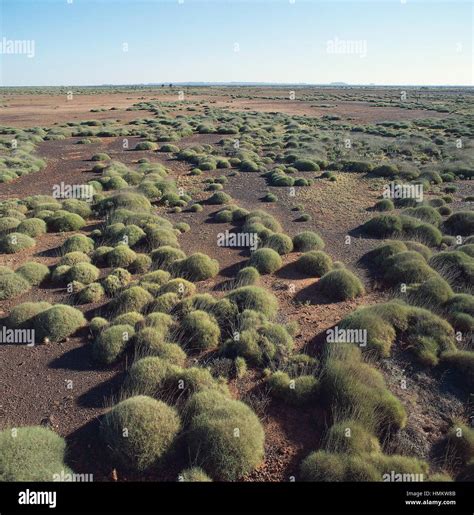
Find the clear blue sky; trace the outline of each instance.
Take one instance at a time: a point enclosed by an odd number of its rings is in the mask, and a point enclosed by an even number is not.
[[[71,0],[0,0],[1,85],[80,85],[199,81],[214,82],[255,82],[316,83],[345,82],[355,84],[450,84],[473,85],[473,36],[474,16],[473,5],[470,1],[402,0],[343,1],[293,0],[180,0]],[[9,40],[34,40],[34,57],[5,53],[4,39]],[[353,53],[331,53],[331,42],[337,41],[341,45],[353,44]],[[128,52],[123,52],[124,44],[128,44]]]

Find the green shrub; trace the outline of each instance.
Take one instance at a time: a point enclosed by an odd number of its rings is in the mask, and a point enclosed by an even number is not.
[[[184,347],[199,351],[213,349],[217,347],[220,339],[220,330],[215,320],[205,312],[200,310],[189,312],[182,320],[180,329],[181,333],[180,339]]]
[[[156,297],[151,306],[152,311],[156,312],[169,313],[172,311],[175,306],[179,303],[180,299],[179,295],[173,292],[169,292],[160,295]]]
[[[105,294],[103,286],[100,283],[94,282],[89,284],[79,292],[78,291],[77,298],[79,304],[97,303],[97,302],[101,301]]]
[[[83,218],[87,218],[91,216],[92,212],[89,202],[83,200],[75,199],[68,199],[63,201],[62,205],[62,209],[69,212],[79,215]]]
[[[161,228],[157,225],[153,224],[145,226],[146,239],[150,249],[154,249],[165,246],[175,247],[179,246],[177,239],[176,233],[170,230]]]
[[[216,276],[219,271],[219,264],[217,260],[213,259],[202,253],[194,253],[186,258],[174,262],[171,268],[174,274],[194,282],[202,281]]]
[[[450,370],[454,370],[461,383],[463,383],[470,392],[474,386],[474,352],[467,350],[464,351],[449,351],[441,354],[441,363],[446,366]]]
[[[70,267],[66,274],[67,281],[70,282],[74,281],[78,281],[86,285],[95,282],[99,278],[100,272],[98,268],[93,265],[89,263],[79,263]]]
[[[408,284],[419,283],[429,279],[435,275],[434,271],[428,265],[423,257],[419,253],[412,251],[408,251],[398,253],[386,259],[383,265],[384,269],[383,278],[385,282],[391,285],[396,285],[402,283]]]
[[[82,252],[78,251],[74,251],[66,254],[59,261],[58,265],[65,265],[72,266],[79,263],[90,263],[91,259],[88,255]]]
[[[248,172],[258,172],[259,168],[258,164],[253,161],[249,160],[244,160],[240,163],[239,167],[241,171]]]
[[[153,263],[153,268],[159,268],[165,270],[169,270],[172,264],[178,260],[182,260],[186,258],[186,254],[180,249],[165,245],[157,249],[152,251],[150,255]]]
[[[472,258],[474,258],[474,245],[472,242],[471,244],[467,244],[459,246],[456,250],[462,252],[463,252]]]
[[[133,311],[122,314],[116,317],[112,320],[111,325],[130,325],[134,327],[138,324],[144,322],[145,316],[138,312]]]
[[[263,314],[270,319],[274,317],[278,309],[278,299],[271,293],[262,288],[255,286],[244,286],[231,291],[226,297],[230,302],[236,305],[239,312],[243,312],[245,310],[253,310]]]
[[[278,371],[269,376],[267,380],[271,395],[291,405],[302,406],[312,403],[316,398],[318,383],[317,379],[311,375],[301,375],[292,380],[286,372]]]
[[[292,239],[288,236],[284,234],[279,233],[275,233],[265,240],[265,246],[274,250],[279,254],[282,255],[292,252],[293,248],[293,244]]]
[[[61,437],[49,429],[39,426],[28,426],[15,429],[15,435],[12,429],[6,429],[0,432],[0,482],[14,482],[27,481],[32,482],[47,481],[51,482],[57,480],[56,476],[73,472],[65,464],[66,441]]]
[[[343,343],[339,344],[331,343],[330,352],[326,360],[319,387],[319,396],[323,404],[334,418],[341,412],[346,417],[356,420],[371,432],[382,433],[388,429],[394,430],[405,427],[407,417],[406,412],[399,400],[388,391],[381,373],[360,360],[360,350],[352,344]]]
[[[47,266],[40,263],[31,262],[27,262],[18,268],[15,272],[28,281],[31,285],[35,286],[39,285],[49,277],[50,273],[49,269]]]
[[[217,223],[227,223],[232,222],[233,218],[233,216],[232,211],[228,210],[227,208],[216,213],[215,218],[214,218]]]
[[[203,207],[202,205],[198,203],[195,203],[191,205],[189,209],[192,212],[199,212],[203,211]]]
[[[318,282],[318,289],[329,299],[335,302],[349,300],[365,294],[365,289],[358,277],[348,270],[342,269],[336,269],[325,274]]]
[[[428,279],[422,283],[408,289],[408,297],[410,302],[420,306],[433,307],[438,307],[442,305],[446,302],[453,296],[453,292],[449,284],[445,280],[438,276],[435,276]]]
[[[85,220],[81,216],[77,214],[64,211],[60,210],[55,212],[51,217],[48,217],[47,222],[48,229],[53,232],[64,232],[77,231],[83,228],[86,224]]]
[[[0,233],[8,233],[14,231],[20,224],[21,223],[19,219],[15,217],[1,217],[0,220]]]
[[[193,395],[187,405],[188,416],[193,413],[186,436],[186,441],[191,462],[198,464],[213,477],[223,480],[237,480],[257,467],[263,459],[264,451],[264,431],[258,419],[251,409],[242,402],[229,399],[215,392],[206,391]]]
[[[106,261],[108,266],[113,267],[127,267],[131,265],[135,260],[137,256],[135,252],[126,245],[125,244],[121,244],[109,251],[106,255]]]
[[[35,240],[25,234],[19,233],[11,233],[0,237],[0,252],[8,254],[11,254],[19,252],[28,248],[34,247],[36,244]]]
[[[109,303],[110,310],[117,315],[132,311],[141,311],[153,300],[153,296],[146,290],[139,286],[133,286],[123,291]]]
[[[442,219],[440,214],[433,207],[429,206],[419,206],[419,207],[404,209],[403,214],[416,218],[424,222],[437,226],[441,223]]]
[[[374,210],[379,211],[391,211],[395,208],[393,201],[390,199],[385,199],[378,201],[374,206]]]
[[[192,295],[196,292],[196,286],[192,283],[182,278],[174,278],[162,286],[160,288],[158,292],[159,295],[166,293],[172,292],[178,295],[182,298],[187,296]]]
[[[450,429],[446,436],[445,443],[447,451],[455,466],[460,464],[464,466],[474,458],[474,429],[462,423],[454,424]],[[471,368],[471,375],[472,373],[472,366]]]
[[[105,328],[98,334],[92,344],[92,353],[94,360],[102,365],[109,365],[117,361],[123,354],[129,345],[131,340],[134,335],[134,328],[129,325],[114,325]]]
[[[42,311],[32,319],[35,330],[36,338],[40,341],[46,338],[53,342],[58,342],[73,334],[80,328],[85,326],[87,322],[82,312],[70,306],[60,304],[56,304],[50,308]]]
[[[248,262],[248,266],[254,267],[259,273],[264,274],[269,274],[274,272],[278,270],[282,265],[282,261],[280,255],[274,250],[270,248],[262,248],[253,252]]]
[[[231,197],[227,194],[223,192],[219,191],[220,192],[215,192],[207,201],[208,204],[215,205],[220,205],[229,203],[231,201]]]
[[[197,467],[191,467],[193,468],[186,469],[181,472],[178,477],[180,482],[212,482],[212,480],[201,468]]]
[[[222,353],[226,356],[232,359],[238,356],[245,358],[251,364],[257,366],[264,366],[270,364],[278,364],[282,361],[287,358],[293,347],[293,341],[285,326],[268,322],[261,314],[245,310],[239,318],[238,325],[239,330],[236,337],[234,332],[233,338],[226,340],[222,349]]]
[[[50,308],[52,306],[47,302],[26,302],[13,307],[10,312],[10,313],[6,319],[6,325],[11,328],[18,328],[22,327],[25,323],[29,321],[38,314],[43,311]]]
[[[150,150],[154,151],[158,149],[158,145],[156,143],[148,141],[141,141],[143,142],[139,142],[135,147],[135,150],[143,151],[146,150]]]
[[[25,278],[20,274],[18,274],[11,271],[8,273],[4,273],[0,275],[0,300],[5,300],[16,297],[21,294],[27,292],[31,287],[31,285],[26,278]]]
[[[292,166],[298,170],[299,171],[319,171],[319,166],[313,161],[309,159],[299,159],[292,163]]]
[[[446,231],[450,234],[455,235],[468,236],[474,233],[474,211],[461,211],[453,214],[444,222],[444,227]]]
[[[152,261],[151,257],[146,254],[136,254],[136,258],[129,266],[130,271],[135,274],[141,274],[146,272],[150,269],[152,265]]]
[[[248,266],[241,269],[237,274],[235,280],[236,287],[247,286],[257,284],[260,278],[260,275],[257,269],[253,267]]]
[[[399,235],[402,233],[402,220],[396,215],[379,215],[366,222],[362,228],[365,233],[370,236],[380,238],[384,238]]]
[[[354,420],[350,420],[346,419],[331,426],[326,436],[324,448],[328,451],[338,453],[360,454],[365,453],[377,453],[381,451],[380,443],[376,437],[372,434],[358,422]]]
[[[31,237],[35,237],[46,233],[47,228],[46,223],[44,220],[37,218],[31,218],[24,220],[19,224],[17,228],[16,227],[17,232],[25,234]]]
[[[316,233],[309,231],[305,231],[300,233],[293,237],[294,250],[300,252],[304,252],[312,250],[322,250],[325,246],[323,241],[320,236]]]
[[[432,255],[432,251],[425,245],[421,243],[413,241],[404,241],[405,245],[407,249],[408,250],[417,252],[422,255],[425,260],[428,261]]]
[[[101,435],[111,453],[112,459],[117,461],[120,465],[129,470],[141,472],[162,464],[163,459],[170,450],[177,435],[181,428],[181,422],[175,409],[160,401],[144,396],[137,396],[125,400],[116,405],[106,414],[101,422]],[[122,437],[124,429],[128,429],[127,438]]]
[[[447,251],[441,252],[433,256],[429,261],[429,265],[447,280],[454,289],[462,291],[466,289],[470,291],[474,282],[474,259],[462,252],[455,250],[457,251]]]
[[[98,154],[94,154],[91,158],[91,161],[107,161],[111,160],[110,156],[108,154],[104,153],[96,153]]]
[[[300,257],[296,262],[296,267],[301,273],[309,276],[320,277],[329,272],[333,267],[332,258],[322,251],[310,251],[301,255]]]

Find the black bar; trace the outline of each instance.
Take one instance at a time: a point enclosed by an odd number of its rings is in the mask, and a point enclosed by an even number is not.
[[[326,513],[411,513],[415,515],[427,513],[436,514],[472,514],[474,505],[472,483],[308,483],[301,482],[285,483],[170,483],[143,482],[139,483],[126,482],[110,483],[52,483],[0,483],[0,515],[19,513],[88,513],[152,513],[156,514],[175,513],[307,513],[315,514]],[[50,509],[48,505],[22,505],[18,503],[20,492],[56,492],[56,507]],[[434,506],[433,501],[440,501],[444,504]],[[421,503],[407,505],[406,500]]]

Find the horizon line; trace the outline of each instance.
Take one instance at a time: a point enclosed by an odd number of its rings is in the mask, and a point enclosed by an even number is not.
[[[203,87],[209,86],[236,87],[255,87],[259,86],[276,87],[282,87],[287,86],[300,87],[371,87],[390,88],[401,87],[424,88],[474,88],[474,85],[462,84],[388,84],[366,83],[346,83],[342,81],[338,81],[329,83],[310,83],[298,82],[300,83],[246,81],[242,82],[236,81],[221,82],[217,81],[186,81],[174,82],[167,81],[163,82],[139,83],[112,83],[90,84],[54,85],[12,85],[8,86],[0,85],[0,89],[17,88],[67,88],[76,87],[80,88],[107,87],[167,87],[180,86]]]

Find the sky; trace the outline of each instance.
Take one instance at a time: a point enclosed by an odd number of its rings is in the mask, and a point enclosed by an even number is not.
[[[326,84],[336,82],[355,84],[404,85],[474,85],[474,4],[470,1],[444,0],[162,0],[0,0],[0,86],[55,86],[197,82],[250,82]]]

